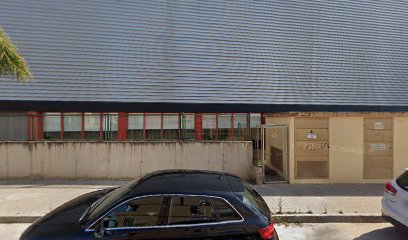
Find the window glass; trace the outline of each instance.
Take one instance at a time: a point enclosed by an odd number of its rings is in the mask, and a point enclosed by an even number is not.
[[[195,114],[182,114],[181,117],[181,138],[184,140],[195,140],[196,136],[195,135]]]
[[[258,194],[253,190],[247,187],[245,187],[244,192],[243,202],[249,206],[256,209],[257,211],[265,216],[270,220],[271,218],[271,214],[269,208],[264,201],[260,195]]]
[[[161,138],[161,133],[162,123],[161,125],[162,118],[161,114],[146,114],[146,139],[149,140],[160,140]]]
[[[133,140],[142,140],[144,139],[143,130],[144,122],[143,124],[144,119],[144,115],[142,114],[129,114],[128,117],[128,139]]]
[[[103,115],[103,123],[102,121],[103,134],[104,140],[117,140],[118,132],[118,114],[116,113],[109,113]]]
[[[179,136],[179,115],[177,114],[164,114],[163,117],[163,139],[166,140],[177,140]]]
[[[401,176],[397,178],[396,182],[398,185],[398,186],[407,191],[408,191],[408,171],[405,171]]]
[[[248,115],[245,113],[237,113],[233,115],[234,119],[234,139],[237,140],[250,140],[249,136],[248,119]]]
[[[202,223],[217,222],[215,212],[208,197],[192,196],[173,196],[171,200],[169,211],[168,221],[168,225],[183,224],[195,224]]]
[[[250,113],[250,139],[251,139],[253,143],[254,155],[254,162],[257,163],[261,158],[260,150],[261,148],[261,114],[259,113]]]
[[[77,113],[65,113],[63,114],[64,124],[64,139],[81,139],[81,135],[82,119],[81,114]]]
[[[59,113],[44,113],[43,124],[43,135],[44,139],[50,140],[55,139],[60,139],[61,135],[61,114]]]
[[[33,117],[28,118],[26,113],[0,113],[0,140],[28,140],[28,128],[27,121]]]
[[[202,121],[203,136],[203,140],[216,140],[216,115],[214,114],[203,114]]]
[[[261,126],[261,114],[259,113],[250,113],[250,124],[251,128],[260,128]]]
[[[163,197],[145,197],[129,201],[119,206],[108,214],[109,221],[108,228],[131,227],[142,227],[160,225],[160,212],[163,200]]]
[[[218,114],[218,140],[232,140],[232,131],[231,126],[232,114],[220,114],[222,113]]]
[[[221,221],[229,221],[240,220],[242,219],[240,215],[228,204],[223,200],[218,198],[214,198],[211,200],[213,200],[215,207],[217,210]]]
[[[100,123],[100,114],[98,113],[85,113],[84,118],[84,139],[95,140],[99,139]]]

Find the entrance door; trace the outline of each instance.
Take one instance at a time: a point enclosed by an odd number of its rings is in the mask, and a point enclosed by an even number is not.
[[[266,183],[270,182],[283,181],[287,182],[288,178],[288,126],[268,125],[264,125],[262,130],[263,136],[262,135],[263,144],[262,144],[264,176],[264,182]]]

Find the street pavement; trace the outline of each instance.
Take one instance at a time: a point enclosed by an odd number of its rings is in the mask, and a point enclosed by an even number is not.
[[[282,225],[276,226],[278,232],[281,240],[404,240],[408,239],[408,231],[398,231],[389,224],[387,223],[365,224],[333,223],[331,224],[322,224]],[[17,240],[20,235],[30,224],[0,224],[0,235],[2,239],[11,240]]]
[[[265,200],[273,213],[279,213],[300,214],[304,213],[313,214],[326,214],[331,215],[336,214],[359,215],[381,215],[381,200],[384,190],[384,184],[265,184],[263,185],[254,185],[253,187]]]
[[[383,192],[383,184],[272,184],[266,184],[268,185],[253,186],[262,196],[268,204],[273,213],[284,213],[295,214],[299,213],[318,214],[348,214],[363,215],[368,214],[381,216],[381,199]],[[96,190],[113,186],[119,186],[129,181],[74,180],[17,180],[13,181],[0,181],[0,217],[7,216],[42,216],[62,204],[80,195]]]
[[[105,188],[122,185],[129,181],[110,181],[76,180],[16,180],[14,181],[0,181],[0,217],[7,216],[42,216],[66,202],[76,197],[86,193]]]

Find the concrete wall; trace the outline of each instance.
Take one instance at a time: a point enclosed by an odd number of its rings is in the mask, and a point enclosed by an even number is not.
[[[0,178],[15,178],[32,177],[55,178],[105,178],[112,179],[135,178],[155,170],[166,169],[195,169],[223,171],[238,175],[245,180],[249,179],[252,164],[253,152],[251,142],[227,142],[217,143],[195,142],[158,142],[154,143],[126,142],[109,142],[105,143],[87,142],[0,142]]]
[[[405,168],[408,168],[408,116],[404,115],[398,116],[394,116],[391,114],[345,114],[336,114],[324,113],[320,114],[311,114],[305,115],[297,114],[303,117],[307,116],[314,117],[329,117],[329,179],[294,179],[295,167],[295,153],[294,148],[295,144],[294,129],[294,119],[299,116],[285,116],[279,115],[266,117],[266,124],[285,125],[289,127],[289,134],[288,138],[289,146],[289,182],[294,183],[383,183],[389,179],[364,179],[364,151],[366,151],[364,144],[364,119],[367,117],[393,117],[393,177],[399,176]]]

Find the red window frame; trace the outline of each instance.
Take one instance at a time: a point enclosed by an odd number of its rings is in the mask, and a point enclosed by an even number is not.
[[[215,141],[219,141],[219,122],[218,120],[219,114],[231,114],[231,137],[232,141],[235,141],[234,122],[235,124],[235,114],[246,114],[247,118],[247,125],[250,124],[250,113],[220,112],[211,113],[209,112],[184,113],[176,112],[162,113],[132,112],[133,113],[143,115],[143,141],[147,141],[146,130],[146,118],[147,114],[160,114],[161,118],[161,133],[160,139],[164,141],[164,114],[171,114],[178,115],[178,140],[181,141],[182,114],[194,114],[195,139],[198,141],[203,141],[203,114],[215,115]],[[43,121],[44,113],[34,112],[28,112],[28,132],[29,130],[28,138],[29,140],[38,139],[43,139]],[[118,116],[118,141],[128,140],[128,118],[130,113],[126,112],[117,112]],[[103,142],[103,120],[104,112],[99,112],[100,121],[99,124],[99,141]],[[60,139],[64,140],[64,112],[59,112],[60,116]],[[81,140],[84,140],[85,122],[85,112],[81,112]],[[265,117],[264,113],[261,113],[261,123],[265,124]],[[33,134],[34,131],[33,124],[36,123],[35,138]],[[53,114],[57,112],[49,112]]]

